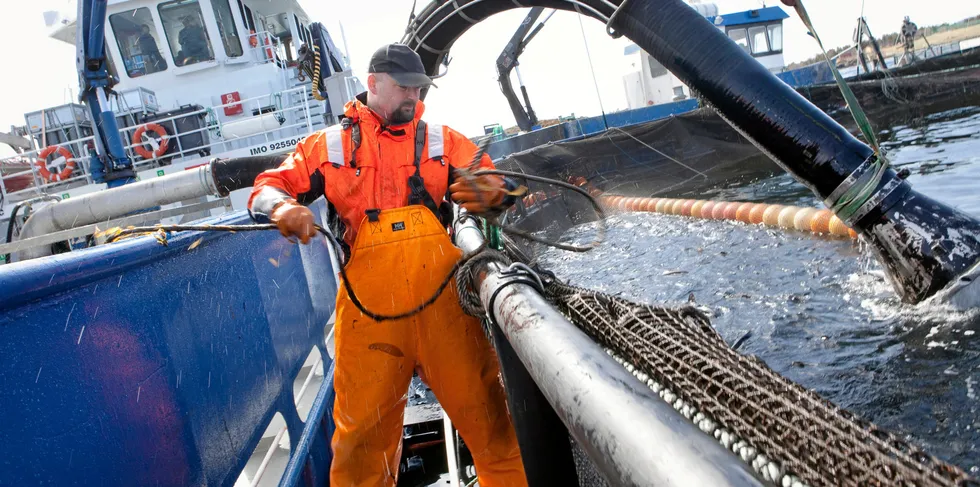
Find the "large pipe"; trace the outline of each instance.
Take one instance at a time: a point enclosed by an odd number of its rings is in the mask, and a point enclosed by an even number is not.
[[[745,465],[712,438],[706,435],[617,363],[586,335],[567,320],[530,286],[523,284],[507,284],[510,278],[502,275],[500,265],[490,264],[477,272],[481,301],[492,304],[489,311],[522,363],[569,431],[612,486],[763,485]],[[478,248],[483,236],[472,226],[457,229],[456,243],[465,251],[471,252]]]
[[[180,202],[204,196],[226,197],[231,191],[251,186],[258,174],[267,169],[276,167],[284,160],[284,155],[212,160],[210,164],[156,178],[85,195],[44,206],[32,214],[25,224],[19,238],[23,239],[109,220],[152,207]],[[24,260],[51,255],[50,246],[38,246],[15,254],[16,260]]]
[[[679,0],[580,0],[576,2],[553,0],[525,0],[522,5],[576,10],[605,22],[618,10],[611,26],[643,48],[716,109],[723,118],[827,203],[832,203],[836,195],[861,176],[870,174],[876,159],[872,150],[770,72],[690,6]],[[980,260],[980,221],[915,191],[891,169],[887,169],[874,188],[874,193],[853,217],[841,219],[867,239],[901,298],[907,302],[919,302],[954,282]],[[470,18],[478,21],[518,5],[508,0],[434,0],[415,19],[404,41],[418,51],[429,73],[436,73],[438,60],[471,25]]]
[[[580,484],[568,431],[524,366],[498,326],[492,325],[492,340],[500,365],[500,373],[507,395],[507,404],[520,448],[528,487],[571,486]]]
[[[713,105],[726,120],[827,203],[832,205],[834,192],[869,170],[876,157],[871,149],[771,73],[709,22],[679,0],[628,1],[616,26]],[[980,260],[980,221],[917,192],[889,168],[878,184],[872,197],[853,218],[843,220],[869,241],[898,293],[907,302],[918,302],[940,291]]]

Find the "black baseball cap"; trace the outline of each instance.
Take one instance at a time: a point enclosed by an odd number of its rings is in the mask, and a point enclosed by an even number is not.
[[[371,57],[368,73],[387,73],[401,86],[411,87],[436,86],[426,73],[420,56],[406,45],[397,43],[381,46]]]

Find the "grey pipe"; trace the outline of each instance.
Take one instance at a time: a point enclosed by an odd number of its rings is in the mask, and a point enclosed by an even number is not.
[[[531,286],[511,283],[499,291],[490,312],[529,373],[575,439],[583,448],[611,485],[623,486],[762,485],[746,465],[691,423],[605,353],[603,349],[561,315]],[[485,305],[510,278],[500,275],[500,265],[491,264],[477,274],[481,299]],[[471,252],[479,246],[483,236],[469,221],[467,226],[457,228],[456,242],[464,251]]]
[[[208,195],[221,196],[210,170],[210,164],[199,167],[152,179],[84,195],[45,206],[34,212],[24,225],[20,235],[22,239],[97,223],[155,206],[171,204]],[[27,249],[15,254],[15,260],[24,260],[51,255],[50,246],[45,245]]]
[[[266,170],[278,167],[286,159],[286,154],[277,154],[224,159],[215,157],[205,165],[152,179],[81,196],[43,207],[33,214],[26,223],[19,238],[23,239],[115,219],[147,208],[176,203],[204,196],[224,197],[234,190],[251,187],[257,176]],[[50,246],[45,245],[28,249],[15,254],[16,260],[24,260],[51,255]]]

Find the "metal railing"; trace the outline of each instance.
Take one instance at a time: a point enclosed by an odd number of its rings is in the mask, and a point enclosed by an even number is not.
[[[208,153],[212,155],[269,143],[285,138],[301,136],[312,132],[314,125],[307,86],[299,87],[261,95],[150,121],[142,124],[122,128],[120,132],[126,143],[124,147],[133,164],[134,170],[139,171],[170,164],[174,161]],[[0,160],[0,188],[6,204],[10,205],[32,196],[55,193],[94,183],[91,170],[92,156],[88,154],[72,154],[76,167],[71,176],[61,181],[48,181],[40,176],[37,165],[37,155],[42,149],[37,149]],[[236,117],[242,120],[223,120],[218,114],[225,107],[242,106],[244,114],[255,116],[273,116],[279,124],[239,137],[222,137],[222,129],[241,121],[249,120],[248,116]],[[166,135],[167,143],[174,148],[160,157],[142,158],[134,150],[138,145],[155,149],[145,136],[134,144],[132,136],[138,127],[151,123],[174,129],[175,133]],[[176,130],[177,120],[188,117],[203,117],[204,121],[199,129],[185,131]],[[65,148],[82,147],[94,142],[93,135],[57,144]],[[28,169],[10,170],[4,166],[14,165],[23,166],[27,161],[32,163]],[[196,134],[206,134],[199,138],[201,146],[190,142],[189,138],[196,139]]]

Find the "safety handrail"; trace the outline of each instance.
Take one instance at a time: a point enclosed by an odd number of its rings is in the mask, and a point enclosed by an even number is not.
[[[215,117],[216,124],[168,135],[168,142],[175,145],[175,151],[165,157],[170,158],[182,157],[208,149],[214,154],[238,148],[229,144],[238,144],[253,137],[263,137],[263,144],[291,135],[312,132],[313,124],[307,85],[297,87],[251,97],[147,122],[157,124],[166,124],[182,118],[203,115],[232,106],[239,105],[260,111],[271,106],[271,110],[258,115],[274,114],[283,121],[280,125],[240,138],[216,138],[199,147],[184,148],[181,139],[193,134],[221,129],[224,124],[219,117]],[[37,155],[44,148],[0,159],[0,167],[7,162],[31,163],[31,168],[0,173],[0,189],[5,199],[9,194],[14,196],[42,194],[46,192],[74,188],[83,182],[87,184],[92,182],[90,166],[92,157],[87,154],[72,154],[78,167],[72,176],[62,181],[47,182],[40,177],[34,164]],[[119,130],[128,144],[123,147],[132,158],[134,170],[156,167],[159,163],[157,158],[144,159],[135,156],[134,148],[141,144],[132,143],[131,137],[134,130],[144,124],[139,124]],[[85,147],[94,139],[93,135],[51,145],[63,146],[75,152],[78,147]],[[29,175],[33,182],[24,188],[12,191],[8,190],[8,181]],[[275,132],[284,132],[280,137]]]

